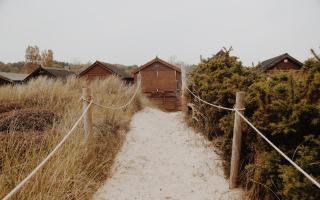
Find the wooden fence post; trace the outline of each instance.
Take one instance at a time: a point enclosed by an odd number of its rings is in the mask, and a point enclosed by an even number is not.
[[[89,140],[90,142],[93,138],[93,132],[92,115],[92,105],[88,110],[86,114],[84,116],[83,120],[85,133],[85,137],[87,141]],[[87,102],[90,101],[92,97],[90,89],[88,87],[84,87],[83,90],[83,98],[89,101],[83,100],[83,112],[84,112],[89,104],[89,102]]]
[[[139,72],[137,76],[137,83],[141,82],[140,83],[140,87],[142,87],[142,76],[140,72]]]
[[[241,122],[242,120],[238,113],[236,112],[235,111],[234,127],[233,132],[232,149],[231,162],[230,173],[229,188],[232,189],[237,187],[237,182],[239,169],[239,165],[241,149],[242,126]],[[237,92],[236,95],[236,100],[235,109],[243,109],[244,107],[244,100],[245,92]],[[239,111],[243,114],[244,110]]]
[[[187,85],[186,80],[187,80],[186,73],[186,68],[185,66],[181,66],[181,108],[182,108],[181,110],[186,113],[188,109],[187,106],[187,104],[185,94],[185,90]]]

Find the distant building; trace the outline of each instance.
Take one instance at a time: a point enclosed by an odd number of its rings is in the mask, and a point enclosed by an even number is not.
[[[284,71],[289,70],[299,70],[302,68],[303,64],[299,61],[288,54],[286,53],[279,56],[272,58],[271,58],[260,63],[260,66],[263,71],[268,72],[268,73],[276,70],[280,70]]]
[[[137,77],[140,72],[142,81],[142,91],[149,99],[160,107],[168,111],[175,111],[181,109],[181,69],[167,62],[156,57],[156,58],[143,65],[134,71],[133,71],[135,82],[137,81]]]
[[[107,63],[98,61],[96,61],[96,62],[89,66],[83,69],[78,75],[78,77],[87,79],[89,81],[97,79],[104,79],[112,75],[116,76],[128,83],[129,83],[133,82],[133,78],[131,74],[125,71],[125,69],[112,64]]]
[[[4,72],[0,72],[0,85],[11,84],[15,84],[19,83],[18,84],[23,82],[24,80],[28,75],[26,74],[12,73]]]
[[[75,73],[69,70],[67,70],[63,68],[59,68],[45,67],[40,66],[36,69],[30,74],[26,77],[24,81],[28,81],[32,79],[35,79],[39,77],[57,78],[65,79],[70,76],[75,76]]]

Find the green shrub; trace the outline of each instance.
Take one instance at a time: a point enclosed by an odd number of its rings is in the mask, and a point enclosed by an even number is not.
[[[320,63],[313,60],[307,60],[303,75],[292,72],[281,72],[267,75],[254,68],[243,67],[240,61],[228,52],[218,52],[220,53],[197,65],[189,75],[189,88],[206,101],[227,107],[232,107],[235,103],[235,95],[237,91],[246,91],[246,105],[245,116],[278,147],[312,176],[320,180],[320,138],[319,134],[320,120]],[[288,199],[320,199],[319,189],[315,186],[274,150],[248,126],[244,125],[244,130],[242,142],[240,180],[242,186],[247,186],[249,198],[254,199],[276,199],[276,194],[279,198]],[[198,122],[191,121],[191,125],[202,131],[210,139],[214,138],[224,160],[226,173],[228,177],[230,162],[234,113],[229,111],[214,108],[198,101],[188,93],[188,101],[193,103],[201,114]]]

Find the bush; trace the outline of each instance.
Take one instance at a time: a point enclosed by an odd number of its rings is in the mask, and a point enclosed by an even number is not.
[[[306,63],[308,67],[305,71],[306,75],[299,77],[294,73],[276,73],[268,76],[256,69],[243,67],[240,61],[228,52],[221,52],[215,56],[204,61],[195,67],[190,74],[189,88],[207,101],[227,107],[232,107],[235,103],[235,92],[240,91],[246,91],[246,105],[245,116],[277,146],[310,174],[320,180],[320,165],[319,161],[320,155],[320,138],[319,134],[320,120],[319,92],[320,80],[319,63],[313,60]],[[242,142],[240,178],[241,185],[247,187],[250,199],[276,199],[275,194],[284,199],[320,199],[320,194],[317,188],[289,163],[274,150],[248,126],[244,125],[244,130]],[[212,139],[214,138],[224,160],[226,174],[228,177],[230,162],[234,113],[214,108],[200,102],[188,95],[189,101],[195,104],[198,111],[202,114],[199,122],[190,122],[191,125],[199,129]]]
[[[0,114],[0,131],[8,131],[12,130],[17,131],[31,131],[29,130],[38,131],[44,131],[48,126],[52,126],[54,122],[58,120],[58,118],[55,114],[54,112],[44,109],[28,108],[26,109],[16,110],[2,114]]]

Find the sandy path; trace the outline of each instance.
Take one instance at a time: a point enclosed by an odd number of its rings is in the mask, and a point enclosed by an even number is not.
[[[189,200],[224,199],[240,199],[241,192],[236,190],[230,191],[228,188],[228,183],[223,176],[221,166],[221,162],[211,146],[202,136],[194,133],[192,129],[188,128],[183,121],[181,113],[166,113],[150,108],[146,108],[134,116],[131,125],[131,130],[127,136],[127,140],[118,156],[115,164],[113,177],[106,182],[95,195],[94,199],[100,200],[104,199],[113,200],[128,200],[137,199],[141,200],[152,199]]]

